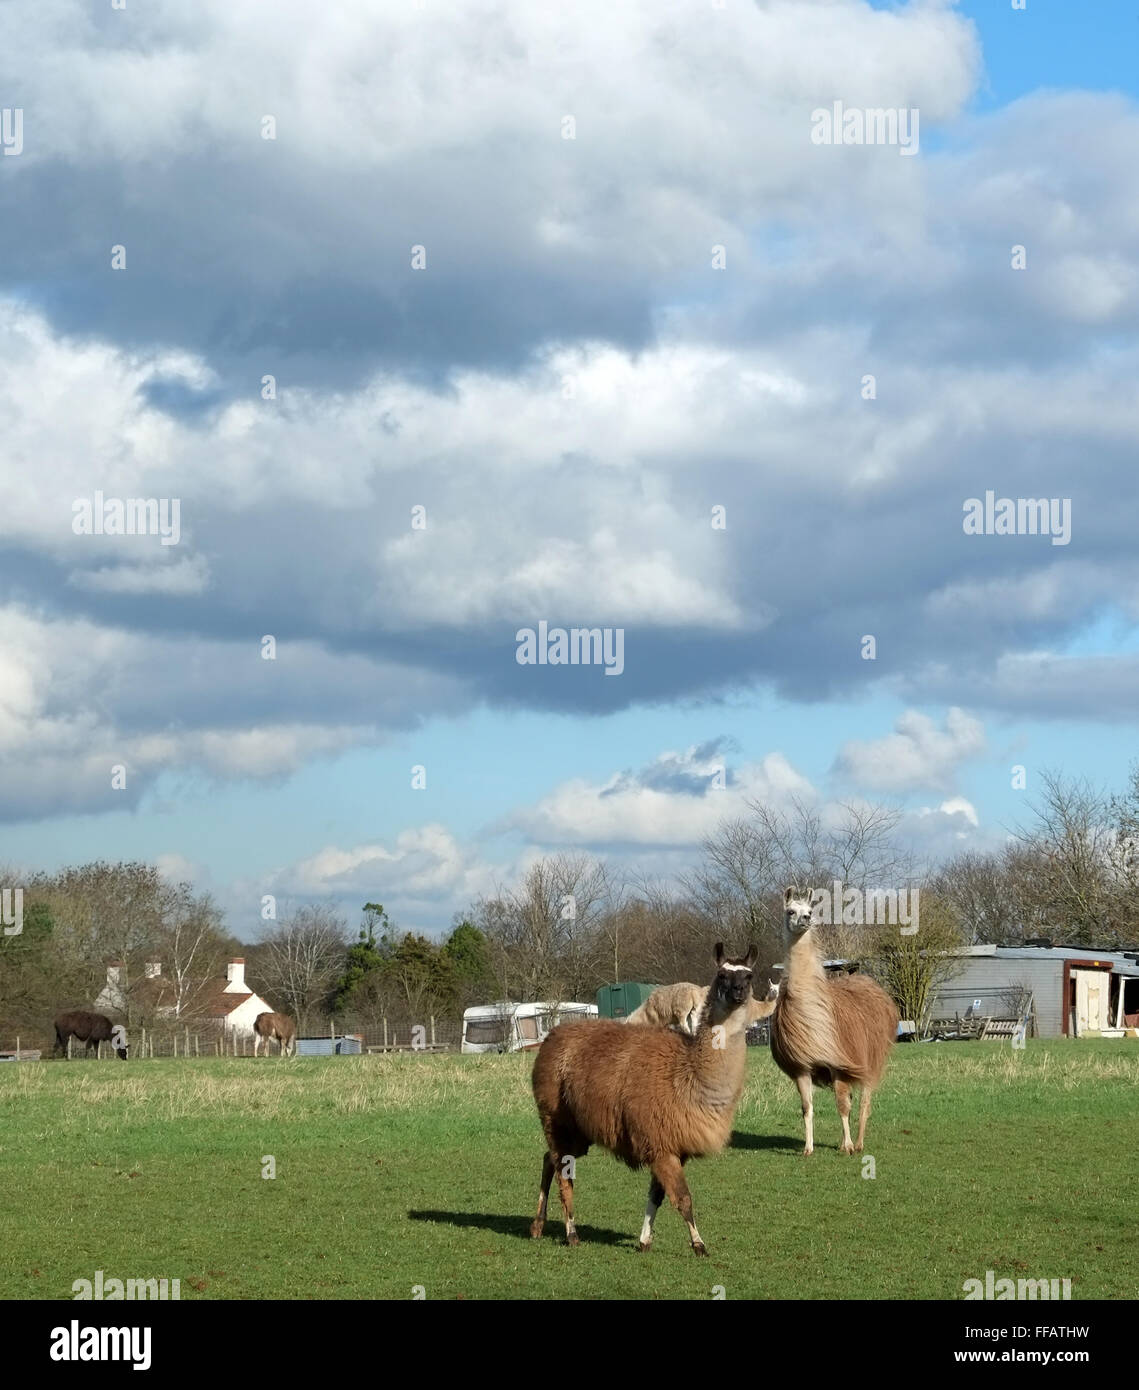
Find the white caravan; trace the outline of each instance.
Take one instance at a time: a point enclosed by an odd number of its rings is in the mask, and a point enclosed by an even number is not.
[[[549,1032],[560,1022],[578,1018],[597,1017],[599,1008],[594,1004],[572,1002],[564,1003],[545,1002],[519,1003],[506,1001],[495,1004],[468,1008],[463,1015],[462,1053],[507,1052],[537,1048]]]

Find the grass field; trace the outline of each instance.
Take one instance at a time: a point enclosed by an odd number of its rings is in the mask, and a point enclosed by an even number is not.
[[[525,1055],[46,1063],[0,1066],[1,1298],[70,1298],[77,1278],[180,1278],[182,1298],[409,1298],[418,1284],[429,1298],[709,1298],[718,1284],[729,1298],[959,1299],[967,1278],[1071,1278],[1073,1298],[1131,1299],[1139,1295],[1139,1230],[1135,1202],[1139,1108],[1139,1044],[1090,1041],[1031,1043],[1019,1054],[1000,1044],[917,1045],[897,1048],[868,1133],[877,1176],[864,1179],[862,1161],[837,1154],[839,1124],[829,1092],[816,1097],[816,1155],[804,1160],[797,1095],[763,1049],[753,1049],[731,1149],[688,1166],[697,1219],[711,1258],[693,1256],[680,1217],[664,1207],[650,1254],[634,1251],[648,1182],[596,1149],[578,1165],[578,1249],[566,1248],[555,1190],[545,1238],[529,1240],[542,1148]],[[264,1155],[276,1159],[276,1178],[261,1178]]]

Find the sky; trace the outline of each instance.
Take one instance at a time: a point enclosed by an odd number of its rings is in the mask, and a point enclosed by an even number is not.
[[[1025,818],[1046,768],[1119,788],[1134,757],[1139,665],[1137,320],[1139,316],[1139,82],[1133,61],[1139,13],[1111,0],[880,4],[857,0],[585,0],[561,8],[504,0],[314,8],[297,0],[162,0],[117,11],[70,0],[14,8],[0,60],[0,354],[0,861],[12,875],[95,859],[146,859],[214,894],[240,938],[257,936],[260,901],[384,902],[398,925],[433,934],[545,853],[585,853],[668,878],[696,862],[703,839],[754,803],[885,801],[902,811],[901,833],[924,860],[999,847]],[[519,634],[543,625],[621,634],[621,661],[524,665]],[[966,503],[1055,498],[1053,534],[968,532]],[[916,142],[822,140],[835,105],[916,114]],[[90,534],[97,500],[178,503],[165,534]]]

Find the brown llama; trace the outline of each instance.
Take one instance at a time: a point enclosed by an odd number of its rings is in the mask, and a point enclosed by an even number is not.
[[[694,1223],[693,1202],[682,1168],[689,1158],[718,1152],[728,1140],[746,1074],[745,1040],[755,947],[743,959],[727,959],[721,942],[715,948],[716,971],[694,1037],[666,1028],[632,1026],[613,1020],[585,1020],[558,1025],[545,1039],[534,1064],[532,1085],[548,1149],[543,1160],[538,1210],[529,1232],[534,1239],[543,1233],[552,1178],[557,1175],[568,1244],[577,1246],[573,1197],[575,1161],[597,1143],[633,1169],[649,1166],[651,1178],[639,1249],[650,1249],[655,1215],[666,1194],[686,1223],[694,1253],[708,1253]]]
[[[277,1040],[280,1056],[286,1054],[295,1055],[296,1043],[296,1030],[294,1020],[288,1015],[271,1012],[264,1012],[258,1015],[254,1023],[254,1056],[257,1057],[260,1044],[264,1039],[267,1057],[269,1053],[270,1040]]]
[[[873,1092],[880,1082],[897,1031],[898,1013],[892,1000],[872,979],[860,973],[827,979],[812,914],[812,894],[787,887],[784,896],[785,939],[788,951],[786,970],[770,1026],[772,1056],[778,1066],[796,1083],[800,1094],[805,1127],[805,1156],[813,1153],[813,1085],[833,1086],[843,1132],[840,1153],[862,1152]],[[861,1087],[857,1143],[852,1143],[850,1129],[851,1087]]]

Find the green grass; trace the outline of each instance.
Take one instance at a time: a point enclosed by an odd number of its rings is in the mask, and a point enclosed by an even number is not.
[[[1131,1299],[1139,1293],[1139,1255],[1134,1212],[1135,1139],[1139,1131],[1139,1044],[1089,1040],[1032,1044],[1020,1054],[996,1043],[917,1045],[897,1048],[875,1106],[867,1143],[877,1176],[864,1179],[862,1159],[837,1154],[839,1124],[829,1092],[816,1094],[816,1154],[804,1160],[797,1094],[763,1049],[753,1049],[732,1148],[688,1167],[698,1223],[711,1257],[696,1259],[679,1216],[662,1208],[651,1253],[634,1251],[648,1182],[596,1149],[577,1166],[578,1249],[566,1248],[555,1190],[545,1238],[528,1239],[541,1164],[541,1136],[529,1088],[530,1056],[472,1056],[48,1063],[0,1066],[0,1298],[70,1298],[77,1278],[180,1277],[182,1298],[408,1298],[419,1284],[430,1298],[710,1298],[720,1284],[728,1297],[959,1299],[968,1277],[1071,1278],[1073,1298]],[[277,1178],[261,1178],[262,1155],[275,1156]]]

